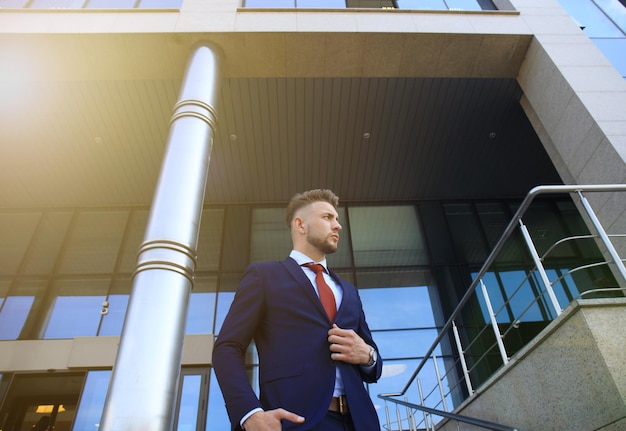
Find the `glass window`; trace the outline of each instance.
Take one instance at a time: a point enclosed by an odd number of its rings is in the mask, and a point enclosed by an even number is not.
[[[387,287],[375,289],[360,289],[359,294],[362,301],[368,324],[372,330],[401,329],[435,327],[435,319],[428,286],[412,286],[410,287]]]
[[[178,411],[177,431],[196,431],[199,417],[199,404],[201,399],[202,379],[202,375],[194,374],[182,376],[182,387],[179,394],[180,399]]]
[[[43,294],[46,288],[46,283],[41,281],[29,281],[17,282],[12,285],[8,281],[0,284],[0,297],[4,298],[0,306],[0,340],[14,340],[20,338],[25,330],[28,334],[28,322],[32,320],[32,316],[41,305]]]
[[[483,9],[479,3],[479,1],[473,0],[446,0],[447,6],[448,4],[448,9],[453,10],[481,10]]]
[[[256,8],[295,8],[295,0],[245,0],[245,7]]]
[[[55,283],[56,295],[52,305],[50,316],[43,337],[47,339],[66,338],[73,338],[77,336],[93,336],[97,334],[101,318],[102,303],[107,299],[108,280],[65,280]]]
[[[218,335],[224,320],[233,301],[238,284],[242,274],[223,274],[221,277],[219,287],[219,293],[217,299],[215,330],[214,334]]]
[[[443,0],[398,0],[397,3],[400,9],[430,10],[446,10],[447,6]]]
[[[136,0],[89,0],[85,8],[112,8],[127,9],[135,7]]]
[[[31,8],[82,8],[85,0],[35,0],[28,6]]]
[[[595,38],[592,42],[597,46],[623,77],[626,77],[626,38],[614,39],[607,39]]]
[[[603,11],[594,4],[592,0],[585,0],[573,1],[561,0],[560,3],[566,10],[577,22],[589,37],[623,37],[624,33],[609,19]]]
[[[140,5],[139,3],[139,8],[174,8],[179,9],[182,5],[182,0],[141,0]]]
[[[37,232],[32,239],[29,250],[24,259],[21,270],[21,274],[36,275],[47,275],[52,273],[55,264],[71,221],[73,213],[68,211],[64,212],[45,212],[37,228]]]
[[[129,277],[128,279],[119,279],[115,281],[109,291],[107,299],[108,307],[106,307],[107,312],[102,315],[98,335],[103,336],[117,336],[121,335],[123,325],[132,288],[132,281]]]
[[[10,296],[2,302],[0,309],[0,340],[14,340],[18,339],[31,309],[34,300],[34,296]]]
[[[420,224],[415,207],[411,206],[384,206],[382,207],[349,207],[349,215],[355,266],[360,267],[401,266],[408,265],[423,265],[428,264],[428,258]]]
[[[346,0],[296,0],[296,7],[301,8],[328,8],[345,9],[346,5]]]
[[[131,273],[134,271],[137,264],[137,253],[143,241],[149,216],[149,210],[145,209],[131,211],[127,226],[126,232],[124,236],[124,242],[121,247],[117,271],[124,273]]]
[[[113,272],[118,256],[129,214],[128,211],[91,211],[78,213],[67,240],[67,247],[62,257],[59,272],[66,274],[104,274]]]
[[[626,6],[623,0],[620,3],[620,0],[594,0],[595,4],[599,6],[623,32],[626,32]]]
[[[222,240],[224,216],[224,209],[205,209],[203,210],[198,242],[198,253],[196,271],[217,271],[220,266],[220,257]]]
[[[41,215],[40,213],[17,213],[8,212],[4,213],[0,213],[0,275],[12,275],[16,274],[29,245],[36,228]]]
[[[0,8],[22,8],[26,6],[27,0],[0,0]]]
[[[217,277],[197,277],[194,284],[194,289],[190,296],[187,317],[185,334],[208,334],[213,333],[213,328],[217,294]]]
[[[254,208],[252,214],[251,254],[250,259],[251,262],[271,260],[281,260],[285,259],[292,248],[290,233],[285,221],[285,208]]]
[[[98,431],[110,380],[111,370],[103,370],[99,371],[88,371],[86,380],[78,406],[76,415],[72,429],[74,431]]]
[[[230,422],[226,411],[224,399],[218,384],[218,382],[212,369],[211,372],[209,386],[209,399],[206,424],[206,431],[211,431],[223,429],[224,430],[230,429]]]
[[[107,314],[103,316],[100,329],[97,335],[106,336],[117,336],[121,335],[122,330],[130,295],[128,294],[112,294],[107,297],[108,306],[108,310]]]

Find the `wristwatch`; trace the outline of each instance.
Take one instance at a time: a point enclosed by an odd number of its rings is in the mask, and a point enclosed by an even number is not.
[[[372,366],[376,363],[377,357],[377,353],[373,346],[372,348],[370,345],[370,359],[368,363],[367,362],[367,366]]]

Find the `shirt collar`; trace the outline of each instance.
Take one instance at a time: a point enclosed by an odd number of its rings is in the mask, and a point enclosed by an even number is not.
[[[328,271],[327,264],[325,259],[319,262],[315,262],[310,258],[304,254],[298,251],[294,250],[292,250],[289,256],[293,259],[301,266],[304,264],[309,263],[316,263],[321,264],[324,268],[327,273]]]

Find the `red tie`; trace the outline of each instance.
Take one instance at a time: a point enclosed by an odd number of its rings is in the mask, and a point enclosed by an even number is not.
[[[320,299],[324,308],[325,309],[331,323],[333,322],[336,314],[336,304],[334,295],[332,291],[328,285],[325,281],[323,275],[324,269],[322,265],[318,264],[309,263],[302,265],[309,268],[315,272],[316,276],[315,280],[317,285]]]

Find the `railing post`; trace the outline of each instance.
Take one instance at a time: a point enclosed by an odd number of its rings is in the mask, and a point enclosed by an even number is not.
[[[503,364],[507,364],[509,360],[497,323],[497,320],[492,307],[486,287],[484,283],[481,278],[480,282],[481,290],[483,294],[488,311],[491,323],[501,356]]]
[[[409,407],[408,402],[408,397],[404,396],[404,401],[408,404],[404,407],[406,407],[407,417],[407,423],[410,431],[417,431],[414,415],[411,408]]]
[[[425,405],[425,400],[423,394],[423,392],[420,379],[418,379],[420,378],[416,379],[420,401],[420,405]],[[425,411],[421,411],[423,412],[424,420],[424,425],[425,429],[429,429],[428,420],[429,414]]]
[[[557,316],[558,316],[563,312],[556,296],[541,260],[538,254],[528,230],[520,218],[519,223],[520,229],[526,242],[529,251],[532,257],[538,272],[539,272],[541,278]]]
[[[385,406],[386,420],[387,430],[391,431],[390,415],[389,410],[388,403],[385,399]]]
[[[442,402],[443,410],[447,412],[449,411],[448,409],[447,402],[445,398],[445,393],[441,376],[437,362],[437,356],[433,355],[432,358],[438,384],[440,394]]]
[[[626,268],[615,248],[588,201],[583,195],[582,192],[578,191],[578,195],[582,205],[591,221],[595,229],[607,250],[621,278],[618,283],[625,287],[626,287]]]
[[[453,328],[453,332],[458,352],[459,352],[459,356],[468,393],[471,396],[474,392],[471,382],[464,351],[461,343],[460,336],[456,325],[454,320],[452,323]]]

